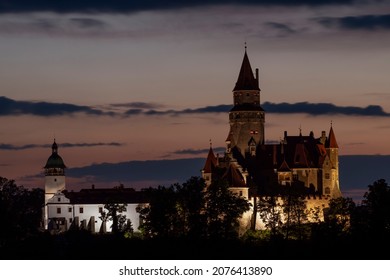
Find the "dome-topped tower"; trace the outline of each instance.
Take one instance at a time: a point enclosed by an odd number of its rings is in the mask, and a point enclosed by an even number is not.
[[[52,153],[48,159],[44,167],[45,171],[45,217],[44,224],[45,222],[45,227],[47,230],[48,222],[47,203],[56,193],[60,191],[65,190],[65,169],[66,167],[62,158],[58,153],[58,146],[54,138],[52,146]]]
[[[54,141],[52,145],[52,153],[50,157],[49,157],[45,166],[44,165],[45,171],[45,175],[52,175],[60,173],[64,176],[64,170],[66,167],[62,158],[58,154],[58,146],[54,139]]]

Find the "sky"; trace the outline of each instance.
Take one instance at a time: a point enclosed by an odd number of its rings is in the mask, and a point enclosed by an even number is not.
[[[59,152],[68,168],[67,187],[73,189],[90,186],[112,187],[120,183],[137,188],[155,184],[166,184],[183,179],[183,174],[199,175],[211,141],[216,151],[222,155],[229,127],[228,112],[233,101],[232,92],[243,58],[245,42],[252,69],[259,68],[262,107],[266,110],[265,140],[269,143],[280,141],[285,130],[290,135],[313,133],[318,137],[332,125],[340,148],[339,152],[346,160],[358,155],[380,160],[361,163],[362,171],[379,170],[390,155],[390,51],[390,1],[317,0],[291,0],[237,1],[232,0],[186,1],[153,0],[137,1],[91,1],[61,0],[56,1],[0,0],[0,175],[28,187],[44,187],[43,167],[50,154],[54,137],[59,147]],[[344,174],[342,165],[340,172],[346,189],[352,192],[358,187],[353,170]],[[389,178],[388,169],[380,169],[388,173],[374,175]],[[152,176],[160,172],[170,176]]]

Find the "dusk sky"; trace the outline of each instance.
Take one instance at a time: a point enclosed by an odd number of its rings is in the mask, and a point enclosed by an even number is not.
[[[390,1],[285,0],[245,1],[224,0],[196,1],[128,1],[22,0],[0,1],[0,49],[1,55],[0,78],[0,175],[26,186],[43,187],[43,167],[51,153],[51,147],[54,137],[59,146],[59,152],[69,169],[77,168],[86,172],[66,180],[69,188],[96,185],[112,187],[123,181],[120,177],[107,182],[98,179],[91,170],[100,163],[122,166],[123,162],[157,160],[199,158],[205,158],[210,142],[222,154],[229,127],[228,113],[233,100],[232,91],[238,75],[244,53],[244,41],[253,70],[258,67],[260,74],[261,102],[266,112],[265,138],[267,142],[280,141],[286,129],[289,135],[298,135],[300,127],[306,136],[312,131],[318,138],[323,130],[329,131],[331,121],[337,138],[340,155],[390,155]],[[151,176],[132,180],[135,187],[152,184],[155,179]]]

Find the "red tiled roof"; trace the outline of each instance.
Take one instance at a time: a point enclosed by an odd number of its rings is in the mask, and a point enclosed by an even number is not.
[[[212,149],[212,147],[210,147],[206,161],[206,162],[204,166],[203,171],[206,173],[211,173],[217,164],[217,160]]]

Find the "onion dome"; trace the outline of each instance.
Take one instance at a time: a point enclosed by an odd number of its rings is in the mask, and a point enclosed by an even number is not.
[[[50,157],[49,157],[45,166],[43,167],[46,169],[55,168],[59,168],[63,169],[66,168],[66,167],[62,158],[58,154],[58,146],[54,140],[52,147],[52,153]]]

